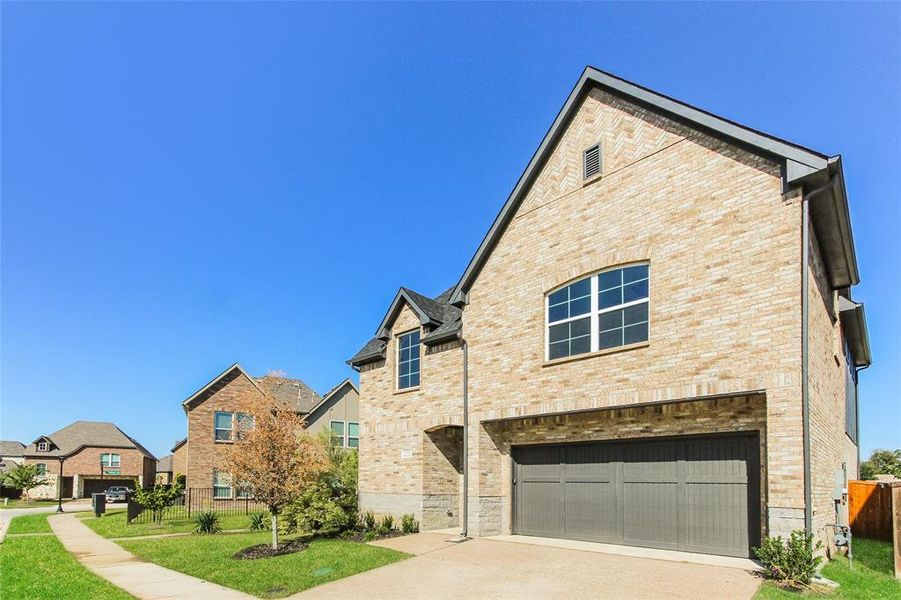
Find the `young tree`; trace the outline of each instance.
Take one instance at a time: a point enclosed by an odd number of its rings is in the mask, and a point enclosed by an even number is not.
[[[302,432],[303,420],[298,414],[279,405],[268,393],[263,400],[244,403],[243,412],[252,418],[241,421],[236,442],[228,447],[224,460],[220,467],[223,472],[229,473],[235,486],[246,489],[257,500],[265,504],[271,513],[273,551],[278,549],[278,533],[277,518],[283,507],[302,494],[307,487],[315,483],[322,472],[330,466],[323,447],[308,435]]]
[[[173,504],[183,491],[181,486],[176,483],[168,485],[155,485],[151,490],[141,489],[137,489],[134,495],[134,499],[146,509],[151,510],[154,523],[161,525],[165,509]]]
[[[883,474],[891,474],[901,479],[901,449],[892,450],[880,449],[876,449],[871,455],[869,459],[861,463],[860,468],[860,478],[863,480],[872,480],[876,479],[876,475]]]
[[[1,480],[4,486],[20,490],[25,494],[26,500],[30,500],[29,491],[43,483],[43,477],[38,474],[38,470],[36,465],[20,464],[9,472],[2,476]]]

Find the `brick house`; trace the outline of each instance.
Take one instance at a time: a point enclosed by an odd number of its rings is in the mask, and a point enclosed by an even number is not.
[[[177,442],[171,449],[172,454],[160,458],[157,463],[157,469],[156,482],[163,484],[167,484],[171,483],[180,476],[185,476],[187,468],[187,438],[183,438]]]
[[[321,396],[300,380],[274,376],[251,377],[237,362],[221,373],[182,403],[187,419],[187,439],[173,447],[173,470],[186,474],[186,486],[194,488],[212,488],[214,497],[220,499],[237,498],[239,493],[231,485],[227,476],[218,472],[217,468],[224,456],[224,447],[232,442],[245,417],[240,411],[247,401],[264,398],[264,394],[271,394],[279,404],[300,414],[305,420],[305,428],[314,433],[325,427],[330,427],[343,446],[358,447],[358,393],[355,385],[349,380],[345,380]],[[184,470],[178,471],[183,460]]]
[[[102,492],[112,485],[127,485],[131,488],[152,486],[155,478],[156,458],[144,447],[111,422],[77,421],[51,434],[41,436],[26,447],[23,453],[25,464],[37,464],[45,483],[29,493],[34,498],[57,498],[62,484],[62,498],[75,498],[90,497],[92,493]]]
[[[833,539],[828,523],[846,522],[844,481],[858,474],[857,371],[871,363],[863,307],[851,299],[850,288],[859,281],[840,157],[831,157],[758,132],[592,68],[586,68],[459,281],[434,299],[401,288],[373,337],[348,363],[360,372],[360,506],[381,513],[415,513],[426,529],[459,526],[469,535],[526,534],[746,557],[763,536],[807,528],[828,543]]]

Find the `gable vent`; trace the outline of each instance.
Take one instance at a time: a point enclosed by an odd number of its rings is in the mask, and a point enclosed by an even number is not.
[[[597,144],[585,150],[583,154],[583,178],[586,179],[593,177],[601,172],[601,157],[599,144]]]

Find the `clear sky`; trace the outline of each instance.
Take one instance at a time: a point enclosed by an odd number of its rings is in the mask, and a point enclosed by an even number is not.
[[[901,445],[899,316],[899,172],[901,165],[901,6],[869,4],[554,4],[2,3],[2,414],[0,437],[28,442],[78,419],[114,421],[161,457],[186,432],[181,402],[235,360],[256,375],[279,368],[322,392],[354,372],[343,363],[371,336],[400,284],[432,296],[455,283],[585,65],[591,64],[718,114],[826,153],[843,155],[862,282],[853,292],[867,307],[875,365],[861,376],[862,450]]]

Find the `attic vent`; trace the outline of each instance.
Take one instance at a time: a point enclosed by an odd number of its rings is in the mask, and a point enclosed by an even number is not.
[[[590,178],[600,173],[601,169],[601,160],[599,143],[583,151],[583,178],[586,179]]]

